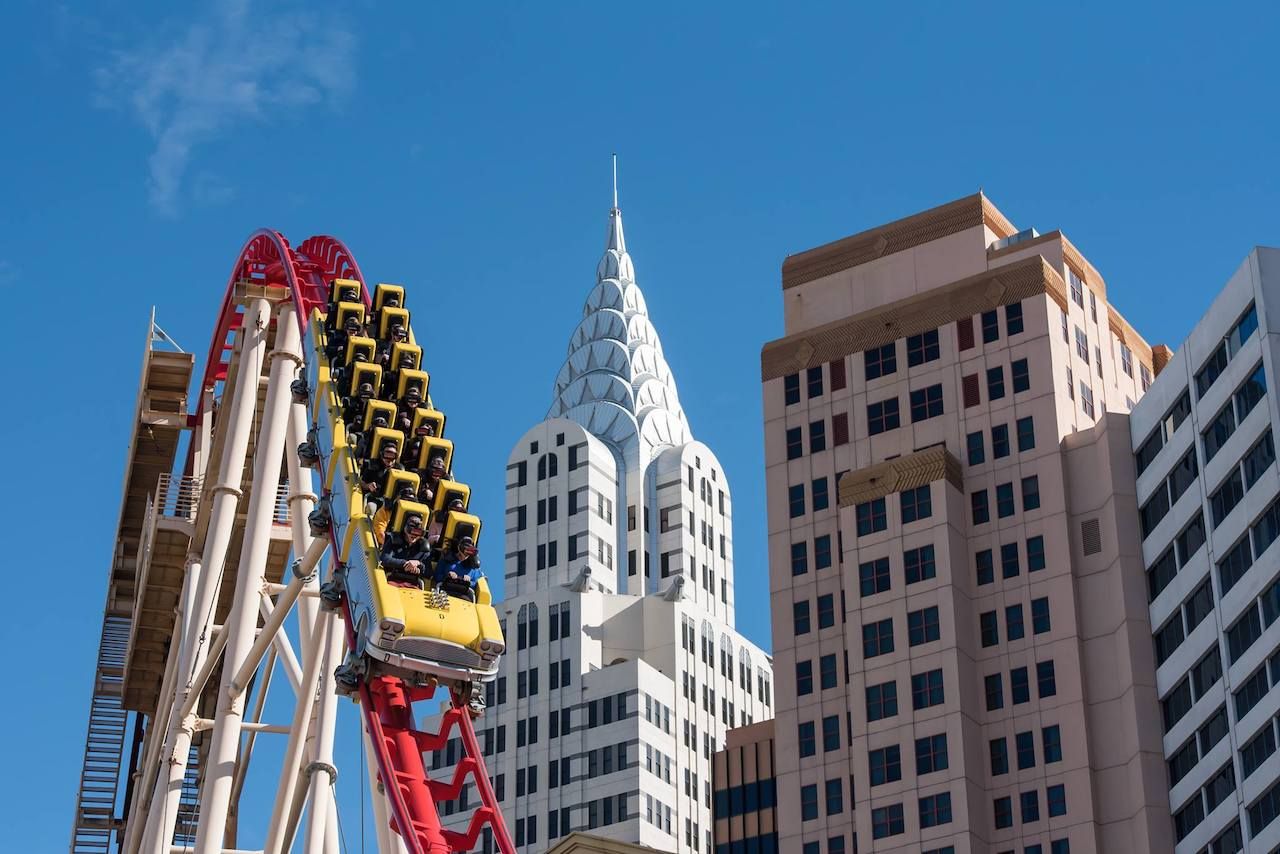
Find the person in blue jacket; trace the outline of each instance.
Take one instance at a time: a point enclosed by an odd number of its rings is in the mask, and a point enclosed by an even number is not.
[[[465,586],[474,591],[482,574],[477,550],[471,537],[465,535],[441,554],[437,561],[434,574],[434,581],[436,585],[444,588]]]

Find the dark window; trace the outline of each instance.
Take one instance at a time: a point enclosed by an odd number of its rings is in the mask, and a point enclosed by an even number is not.
[[[801,758],[810,757],[816,755],[816,742],[815,725],[813,721],[806,721],[798,724],[798,742],[799,754]]]
[[[1023,508],[1024,512],[1040,508],[1040,496],[1038,488],[1038,476],[1022,477],[1021,486]]]
[[[894,397],[867,406],[868,429],[869,435],[876,435],[900,427],[899,403],[898,398]]]
[[[975,344],[975,340],[972,316],[960,319],[956,322],[958,349],[962,351],[972,348]]]
[[[978,586],[994,583],[994,567],[993,554],[991,550],[983,550],[976,553],[975,557],[976,571],[976,578]]]
[[[1038,535],[1027,539],[1026,544],[1028,567],[1028,572],[1033,572],[1043,570],[1046,566],[1044,543],[1042,536]]]
[[[997,512],[999,518],[1006,518],[1013,515],[1016,511],[1013,487],[1012,483],[998,484],[996,488]]]
[[[812,661],[808,660],[796,661],[796,691],[797,695],[806,695],[812,693],[813,687]]]
[[[1029,674],[1026,667],[1017,667],[1010,670],[1011,698],[1014,705],[1030,702]]]
[[[940,636],[939,609],[935,606],[926,608],[908,613],[908,629],[909,645],[914,646],[938,640]]]
[[[913,423],[939,416],[943,414],[943,397],[941,384],[937,384],[921,389],[910,391],[911,418]]]
[[[801,817],[804,821],[817,819],[819,814],[818,805],[818,797],[816,784],[802,785],[801,792]]]
[[[792,405],[800,402],[800,390],[799,375],[794,373],[784,376],[784,395],[785,405]]]
[[[898,710],[896,692],[896,684],[893,680],[875,685],[869,686],[865,689],[867,716],[869,722],[895,716]]]
[[[1022,639],[1025,635],[1023,613],[1021,604],[1016,604],[1005,607],[1006,630],[1007,640],[1012,641]]]
[[[859,567],[860,587],[860,596],[866,597],[890,590],[890,579],[889,560],[886,556],[874,560],[862,563]]]
[[[803,449],[802,428],[797,427],[786,429],[786,451],[787,459],[791,460],[799,458],[803,455]]]
[[[999,642],[999,629],[998,616],[996,611],[990,611],[980,614],[980,640],[983,648],[997,645]]]
[[[1067,813],[1065,786],[1061,784],[1048,786],[1046,790],[1046,799],[1048,810],[1048,814],[1052,817],[1062,816]]]
[[[828,480],[825,476],[814,480],[812,483],[812,494],[813,510],[816,512],[823,510],[828,509],[829,505]]]
[[[996,367],[987,369],[986,375],[989,401],[993,401],[1001,399],[1005,396],[1005,390],[1004,373],[1002,365]]]
[[[1008,760],[1007,740],[1003,738],[992,739],[989,743],[989,748],[991,771],[992,776],[998,776],[1007,773],[1009,769]]]
[[[1261,634],[1263,629],[1258,609],[1255,605],[1251,604],[1245,615],[1226,631],[1231,664],[1234,664]]]
[[[999,340],[999,324],[997,311],[991,310],[981,314],[982,331],[982,335],[984,343],[991,343]]]
[[[789,510],[791,518],[796,518],[805,514],[805,497],[803,484],[789,486]]]
[[[1013,817],[1012,802],[1009,796],[1001,797],[995,799],[993,805],[995,828],[1002,829],[1012,827],[1013,821]]]
[[[1042,728],[1042,743],[1043,761],[1047,764],[1062,761],[1063,756],[1062,750],[1060,725],[1052,725]]]
[[[803,575],[808,572],[807,543],[803,542],[791,544],[791,568],[793,576]]]
[[[1037,675],[1038,695],[1042,699],[1056,695],[1056,682],[1054,662],[1051,660],[1038,662],[1036,666]]]
[[[935,555],[934,546],[930,544],[913,549],[905,550],[904,555],[904,572],[906,584],[912,584],[921,581],[934,578],[936,574]]]
[[[1024,770],[1035,767],[1034,733],[1030,731],[1016,733],[1015,742],[1018,770]]]
[[[1020,452],[1031,450],[1035,448],[1035,439],[1033,419],[1030,415],[1016,420],[1017,445]]]
[[[869,751],[869,770],[870,786],[876,786],[897,781],[901,779],[900,747],[895,745]]]
[[[861,503],[856,505],[856,524],[858,537],[885,530],[887,526],[887,520],[886,503],[884,498],[878,498],[871,501]]]
[[[807,395],[810,400],[823,395],[823,378],[821,366],[807,368],[806,375]]]
[[[986,707],[988,711],[992,711],[1000,709],[1004,706],[1001,674],[996,673],[984,676],[984,690],[986,701]]]
[[[863,657],[866,659],[893,652],[894,648],[892,625],[892,617],[864,625],[862,629],[863,643]]]
[[[810,630],[810,610],[808,600],[793,603],[793,615],[794,635],[800,635],[807,634]]]
[[[1011,364],[1011,373],[1013,390],[1015,394],[1021,392],[1029,390],[1030,386],[1030,381],[1028,360],[1024,358],[1012,361]]]
[[[1020,574],[1020,566],[1017,542],[1014,543],[1002,544],[1000,548],[1001,553],[1002,577],[1006,579],[1016,577]]]
[[[917,711],[928,707],[942,704],[945,699],[943,677],[943,672],[940,668],[922,673],[912,675],[912,698],[913,710]]]
[[[869,381],[896,372],[896,342],[892,342],[882,346],[864,351],[865,379]]]
[[[1191,707],[1192,702],[1189,678],[1184,678],[1162,701],[1162,708],[1163,720],[1166,734],[1174,726]]]
[[[1049,599],[1045,597],[1033,599],[1031,602],[1031,609],[1033,628],[1033,634],[1042,634],[1051,631],[1051,621],[1049,603]]]
[[[1230,591],[1247,570],[1252,566],[1253,558],[1249,538],[1247,534],[1237,542],[1218,563],[1218,569],[1221,591],[1223,595]]]
[[[949,792],[944,792],[919,798],[919,816],[921,828],[928,828],[948,823],[952,820],[951,798]]]
[[[834,599],[833,594],[823,594],[817,598],[818,625],[820,629],[831,628],[835,622]]]
[[[1232,405],[1229,401],[1218,413],[1202,433],[1206,463],[1214,457],[1218,451],[1234,433],[1236,426],[1236,422]]]
[[[814,550],[815,566],[817,570],[829,568],[832,564],[831,545],[831,540],[830,535],[822,535],[815,538],[814,543]]]
[[[938,359],[940,355],[939,338],[938,330],[934,329],[917,335],[907,337],[908,366],[912,367]]]
[[[1010,336],[1021,333],[1024,329],[1023,318],[1023,312],[1021,302],[1005,305],[1006,334]]]
[[[984,435],[982,431],[969,433],[966,440],[967,448],[967,457],[969,465],[979,465],[985,461],[985,452]]]
[[[1147,573],[1148,583],[1149,601],[1153,601],[1168,585],[1173,580],[1178,568],[1174,548],[1170,547],[1164,554],[1155,561]]]
[[[931,513],[931,488],[928,483],[919,487],[901,492],[900,497],[901,521],[905,524],[929,517]]]
[[[991,428],[992,440],[992,452],[993,458],[998,459],[1008,456],[1010,453],[1010,447],[1009,434],[1007,425],[996,425]]]
[[[842,390],[846,387],[846,375],[844,358],[829,361],[830,384],[832,392]]]
[[[987,490],[983,489],[971,493],[971,499],[972,521],[974,525],[990,522],[990,515]]]
[[[827,654],[820,657],[820,687],[824,690],[837,687],[838,683],[837,658],[835,654]]]
[[[1275,459],[1275,451],[1272,433],[1269,428],[1261,438],[1245,456],[1243,462],[1244,476],[1246,489],[1251,487],[1271,465]]]
[[[905,825],[902,803],[872,809],[872,823],[873,839],[879,839],[903,834]]]
[[[1242,778],[1247,778],[1271,756],[1275,753],[1277,746],[1273,727],[1269,721],[1260,734],[1255,737],[1240,750],[1242,769]]]

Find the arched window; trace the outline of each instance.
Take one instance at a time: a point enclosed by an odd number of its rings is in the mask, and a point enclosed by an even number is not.
[[[720,672],[732,683],[733,681],[733,668],[732,643],[727,633],[722,633],[720,640]]]
[[[532,647],[537,645],[539,641],[539,616],[538,607],[531,603],[527,606],[529,610],[528,631],[528,646]]]
[[[739,671],[740,681],[749,694],[751,690],[751,676],[753,667],[751,659],[746,647],[739,648]]]
[[[546,479],[547,461],[547,456],[545,455],[539,458],[537,465],[537,479],[541,481]]]
[[[712,626],[709,621],[703,621],[701,627],[701,659],[703,663],[714,667],[714,656],[715,652],[714,643],[714,635]]]
[[[537,476],[539,481],[544,480],[550,477],[555,477],[558,473],[558,460],[555,453],[547,453],[540,457],[537,464]]]

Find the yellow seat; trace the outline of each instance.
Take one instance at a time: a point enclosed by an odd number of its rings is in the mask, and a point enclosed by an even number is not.
[[[370,363],[354,363],[351,368],[351,379],[349,388],[353,394],[362,384],[369,383],[376,394],[381,385],[382,371],[381,366]]]
[[[389,501],[395,499],[402,487],[406,485],[410,486],[416,495],[420,482],[419,474],[405,470],[395,470],[390,473],[386,486],[383,491],[383,497]]]
[[[419,426],[425,422],[433,425],[433,437],[443,437],[445,421],[445,417],[442,412],[426,407],[418,407],[415,411],[412,424],[412,432],[416,435]]]
[[[405,304],[405,292],[402,286],[380,282],[375,289],[373,300],[374,309],[375,313],[380,312],[387,306],[387,299],[394,296],[396,305],[391,307],[403,308]]]
[[[345,364],[349,365],[355,363],[357,354],[361,354],[365,357],[364,361],[373,362],[376,352],[376,341],[371,338],[360,336],[351,336],[348,340],[345,356]]]
[[[410,315],[406,309],[389,307],[379,312],[379,321],[378,338],[385,340],[389,337],[391,328],[396,325],[402,325],[407,334],[410,327]]]
[[[388,428],[395,423],[397,409],[393,404],[376,399],[370,401],[366,407],[363,424],[363,429],[367,431],[374,428],[374,422],[379,415],[384,416]]]
[[[393,519],[389,527],[390,532],[400,532],[403,528],[405,520],[409,515],[416,514],[423,518],[424,529],[431,510],[424,504],[412,501],[398,501]]]
[[[416,370],[421,368],[422,352],[421,347],[405,342],[397,342],[392,346],[390,363],[391,369],[402,371],[406,369]],[[406,354],[412,357],[412,362],[406,366],[401,361]]]
[[[397,452],[397,461],[404,447],[404,436],[400,431],[384,428],[378,428],[373,431],[371,439],[368,445],[370,458],[380,458],[383,450],[388,444],[395,444]]]
[[[339,329],[343,328],[348,318],[353,316],[357,318],[361,326],[364,326],[366,317],[365,306],[362,302],[340,302],[337,306],[337,319],[335,327]]]
[[[330,295],[330,302],[336,304],[347,302],[355,303],[361,301],[360,295],[363,287],[359,281],[351,279],[336,278],[331,282]]]
[[[470,487],[463,483],[450,480],[442,480],[437,488],[433,504],[433,510],[437,513],[447,509],[452,500],[459,499],[463,502],[463,511],[469,506],[470,492]]]
[[[428,396],[429,384],[429,376],[425,371],[404,369],[399,372],[399,380],[395,396],[397,400],[402,400],[411,388],[417,388],[421,400],[426,401]]]
[[[466,512],[452,511],[447,516],[440,544],[441,548],[448,548],[464,537],[470,537],[474,545],[478,546],[481,527],[481,520],[477,517]]]
[[[453,444],[450,440],[437,437],[424,437],[418,460],[414,466],[419,469],[427,469],[430,460],[438,455],[443,458],[446,472],[450,471],[453,452]]]

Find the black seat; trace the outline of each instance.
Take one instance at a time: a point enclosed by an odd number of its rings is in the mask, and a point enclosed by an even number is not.
[[[468,581],[462,580],[447,579],[440,582],[439,587],[442,590],[449,596],[466,600],[475,603],[476,599],[475,591]]]

